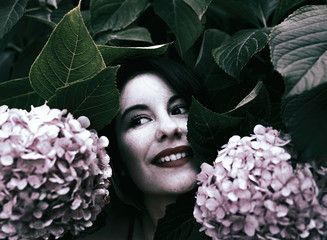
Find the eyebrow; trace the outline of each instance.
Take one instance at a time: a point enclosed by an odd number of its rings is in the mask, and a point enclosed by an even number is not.
[[[149,110],[149,107],[147,105],[143,104],[137,104],[135,105],[134,105],[130,107],[129,107],[122,112],[120,119],[122,120],[131,112],[135,110]],[[180,99],[184,99],[178,95],[173,95],[168,101],[168,105],[169,105],[175,101],[175,100]]]
[[[122,120],[131,112],[135,110],[147,110],[149,109],[147,105],[143,104],[138,104],[134,105],[126,109],[121,115],[120,119]]]

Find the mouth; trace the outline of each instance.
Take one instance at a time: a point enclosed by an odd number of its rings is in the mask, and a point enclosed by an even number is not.
[[[178,147],[165,149],[156,155],[153,161],[153,164],[158,166],[167,168],[178,167],[183,165],[190,161],[192,156],[193,156],[192,149],[188,146],[180,146]]]

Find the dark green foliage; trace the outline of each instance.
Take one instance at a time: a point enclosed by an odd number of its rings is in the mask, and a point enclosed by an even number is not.
[[[244,135],[250,133],[254,125],[259,123],[277,127],[290,134],[299,157],[295,161],[307,162],[313,158],[322,159],[327,155],[327,104],[326,80],[327,75],[327,2],[323,0],[159,0],[152,1],[113,0],[45,0],[0,0],[0,104],[25,109],[42,104],[47,100],[52,107],[65,108],[77,116],[86,115],[91,119],[92,127],[98,129],[110,123],[119,109],[118,94],[114,81],[117,69],[122,61],[135,56],[162,55],[183,63],[193,70],[203,82],[210,103],[203,104],[194,99],[191,107],[188,124],[189,130],[188,138],[199,161],[211,163],[220,148],[233,134]],[[194,199],[189,197],[168,208],[166,217],[160,221],[156,239],[205,239],[204,235],[198,233],[199,226],[195,223],[191,213]],[[175,211],[179,212],[181,217],[171,217]],[[318,163],[327,166],[325,162]]]

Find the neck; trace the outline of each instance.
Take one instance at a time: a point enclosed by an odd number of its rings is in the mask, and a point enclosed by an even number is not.
[[[158,221],[160,218],[164,217],[165,213],[165,210],[168,205],[173,203],[176,201],[177,195],[168,195],[170,196],[164,195],[145,195],[144,197],[144,201],[147,212],[144,216],[143,219],[143,230],[146,237],[146,239],[153,239],[153,238]]]

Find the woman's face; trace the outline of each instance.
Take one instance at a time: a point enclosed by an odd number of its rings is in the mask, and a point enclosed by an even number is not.
[[[183,99],[159,76],[153,73],[144,73],[130,79],[122,90],[120,98],[121,104],[120,111],[116,120],[116,129],[118,144],[122,159],[127,167],[129,174],[141,191],[147,194],[178,194],[186,192],[190,190],[195,186],[198,170],[198,166],[195,161],[189,144],[186,138],[187,130],[187,121],[189,104]]]

